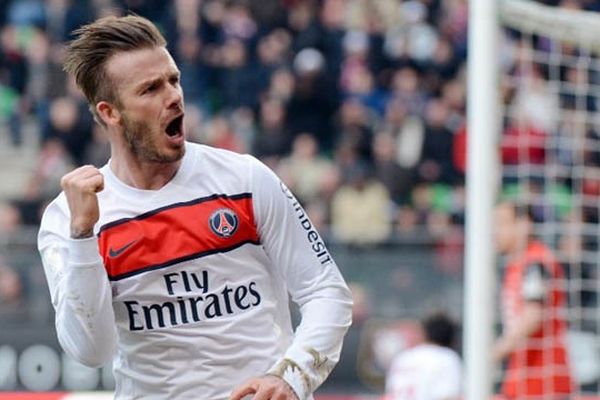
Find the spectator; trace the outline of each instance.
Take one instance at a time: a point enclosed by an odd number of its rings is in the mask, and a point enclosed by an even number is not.
[[[519,83],[511,108],[523,118],[527,117],[527,120],[533,130],[536,130],[546,134],[552,134],[556,132],[559,113],[559,99],[553,88],[549,87],[540,66],[536,66],[535,68],[525,71],[520,72]],[[570,69],[575,72],[574,80],[581,79],[577,77],[577,73],[584,72],[580,70]],[[587,77],[582,78],[587,82]],[[524,58],[529,56],[522,55]]]
[[[0,253],[0,318],[4,324],[22,320],[24,315],[27,313],[29,305],[27,301],[26,290],[26,279],[21,274],[18,268],[12,262],[5,258]],[[10,234],[6,231],[3,231],[3,227],[0,225],[0,234]],[[0,213],[3,211],[0,208]]]
[[[375,137],[373,145],[375,176],[384,184],[394,203],[398,205],[407,203],[414,184],[414,175],[412,170],[403,168],[396,162],[395,155],[397,145],[394,137],[389,132],[380,132]]]
[[[0,259],[0,317],[1,315],[4,322],[7,317],[13,317],[22,316],[24,305],[24,289],[22,279],[13,267],[7,264],[4,260]]]
[[[502,202],[496,209],[496,238],[498,250],[509,258],[505,269],[502,293],[502,309],[503,333],[495,345],[493,354],[496,361],[508,358],[508,364],[501,392],[509,399],[521,399],[525,398],[551,400],[568,399],[573,389],[565,345],[567,324],[562,311],[566,301],[564,289],[560,282],[563,276],[561,267],[550,249],[533,237],[533,216],[531,208],[511,202]]]
[[[273,165],[277,163],[283,155],[289,153],[290,147],[291,136],[286,125],[286,110],[282,101],[276,98],[266,97],[261,100],[258,119],[258,131],[253,146],[253,153],[262,159],[269,160],[268,164]]]
[[[27,186],[26,192],[23,197],[30,199],[44,199],[49,198],[55,195],[59,192],[60,184],[60,178],[67,172],[72,169],[74,165],[63,144],[58,138],[51,138],[42,144],[42,147],[32,174]]]
[[[457,183],[458,176],[454,168],[452,153],[452,148],[454,140],[453,133],[447,126],[449,115],[449,108],[441,99],[437,98],[431,100],[427,107],[425,131],[425,138],[422,155],[418,171],[420,179],[426,182],[440,182],[448,184],[453,184]]]
[[[233,129],[229,120],[224,114],[214,115],[206,127],[207,133],[207,143],[211,146],[236,152],[241,153],[245,152],[244,142],[241,140]]]
[[[73,162],[77,165],[83,165],[86,152],[88,147],[92,140],[93,122],[84,104],[78,103],[76,99],[69,97],[62,97],[53,101],[50,106],[50,121],[47,133],[43,136],[47,138],[54,138],[61,142]]]
[[[261,1],[249,2],[249,7],[251,12],[259,27],[264,27],[270,30],[270,29],[284,25],[286,17],[285,12],[286,2],[279,0],[263,0]]]
[[[288,69],[284,67],[277,69],[271,74],[269,84],[264,95],[266,97],[270,97],[275,98],[281,101],[285,104],[289,101],[293,93],[295,83],[293,73]]]
[[[459,127],[464,121],[465,117],[466,101],[465,102],[466,94],[466,89],[463,78],[459,78],[451,79],[444,82],[441,88],[441,96],[443,101],[449,108],[451,121],[456,121],[451,124],[455,127]]]
[[[440,11],[437,15],[437,19],[436,24],[440,33],[451,41],[457,58],[463,63],[466,57],[467,43],[468,11],[468,0],[452,0],[454,1],[440,2]]]
[[[232,110],[228,115],[231,126],[237,137],[241,143],[240,151],[249,152],[256,136],[256,128],[255,113],[249,107],[239,107]]]
[[[256,106],[256,98],[255,94],[260,90],[259,82],[254,78],[255,72],[249,58],[248,49],[242,40],[232,37],[225,42],[220,51],[221,55],[220,74],[219,86],[223,93],[223,102],[227,109],[231,109],[236,108],[241,106],[252,107]]]
[[[438,37],[431,59],[426,64],[425,68],[427,77],[438,84],[452,80],[458,71],[459,63],[455,55],[455,51],[449,39],[444,37]],[[432,86],[429,93],[435,93],[439,86]]]
[[[399,166],[405,169],[410,170],[416,175],[416,168],[421,156],[424,139],[424,125],[422,119],[417,115],[409,115],[407,109],[399,99],[393,99],[387,103],[382,130],[388,131],[395,137],[395,159]]]
[[[384,185],[370,176],[368,168],[364,163],[358,162],[348,170],[348,183],[341,186],[332,199],[332,232],[335,238],[345,243],[360,245],[371,245],[381,243],[389,237],[391,233],[390,198]]]
[[[225,38],[228,39],[234,38],[247,43],[255,39],[255,37],[258,32],[258,27],[246,2],[240,1],[234,1],[228,3],[221,26],[222,31]]]
[[[459,356],[453,349],[456,327],[453,321],[443,314],[428,316],[422,323],[425,335],[425,342],[414,347],[401,351],[394,359],[386,377],[386,399],[393,400],[457,400],[461,398],[462,388],[462,364]]]
[[[343,42],[344,58],[341,65],[340,78],[339,85],[344,92],[350,92],[353,84],[352,79],[355,70],[359,70],[363,71],[369,68],[368,62],[369,48],[369,37],[365,32],[357,30],[349,31],[344,35]]]
[[[187,89],[187,103],[200,107],[207,107],[206,102],[206,93],[208,92],[207,71],[201,56],[200,56],[203,44],[199,36],[194,33],[185,33],[180,35],[177,45],[177,52],[175,53],[181,74],[181,82]]]
[[[324,0],[319,14],[320,30],[320,39],[317,47],[323,52],[325,59],[329,61],[325,66],[326,72],[330,77],[339,76],[341,63],[343,58],[343,44],[342,44],[346,29],[348,28],[346,18],[345,8],[347,1],[343,0]]]
[[[269,85],[272,74],[280,68],[285,68],[290,54],[291,42],[291,35],[285,30],[280,28],[272,31],[260,39],[257,46],[257,54],[258,58],[257,66],[258,84],[261,93]]]
[[[321,187],[321,180],[328,170],[334,168],[332,162],[319,154],[319,149],[317,141],[311,133],[302,133],[293,140],[292,151],[290,155],[282,159],[280,164],[279,175],[286,184],[297,196],[302,203],[310,203],[318,200]]]
[[[398,60],[402,59],[406,59],[413,63],[420,65],[426,64],[431,58],[434,51],[438,36],[438,30],[427,22],[429,11],[426,7],[425,2],[412,0],[403,2],[399,8],[401,22],[387,30],[385,47],[388,54],[393,58]]]
[[[411,235],[416,233],[417,227],[419,223],[419,216],[415,209],[407,205],[398,208],[397,212],[396,223],[396,230],[399,235]]]
[[[22,225],[22,219],[18,207],[12,202],[0,202],[0,234],[9,234],[17,232]]]
[[[83,24],[89,22],[92,16],[92,12],[87,2],[83,1],[67,0],[45,0],[45,27],[49,39],[52,44],[60,44],[70,39],[70,32],[77,28]]]
[[[406,66],[399,69],[393,73],[391,84],[391,94],[392,100],[399,101],[409,114],[423,115],[426,104],[426,94],[423,89],[422,85],[422,81],[416,69],[410,66]]]
[[[206,132],[205,125],[207,123],[205,114],[200,107],[189,103],[185,104],[185,114],[186,116],[184,121],[185,127],[187,134],[188,140],[197,143],[202,143],[206,141],[204,136]]]
[[[325,72],[325,59],[322,53],[315,49],[302,49],[294,58],[293,66],[296,74],[296,82],[292,96],[287,104],[288,125],[291,133],[296,134],[302,132],[311,132],[315,134],[321,148],[326,152],[331,152],[333,145],[331,120],[338,107],[338,96],[336,86]]]
[[[341,105],[339,112],[336,136],[337,147],[344,145],[349,146],[361,161],[371,163],[373,159],[372,150],[372,144],[373,132],[371,120],[368,108],[359,100],[354,98],[347,98]]]

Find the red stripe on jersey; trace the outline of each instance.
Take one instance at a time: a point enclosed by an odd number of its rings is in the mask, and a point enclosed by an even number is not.
[[[178,203],[142,214],[133,218],[122,219],[103,226],[99,234],[100,253],[110,280],[119,280],[145,271],[162,268],[177,263],[216,253],[227,252],[248,243],[256,244],[260,243],[254,219],[251,193],[231,196],[216,195],[183,203]]]

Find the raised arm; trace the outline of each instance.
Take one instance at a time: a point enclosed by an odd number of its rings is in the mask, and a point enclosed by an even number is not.
[[[103,177],[96,168],[85,165],[64,176],[61,182],[64,193],[48,206],[44,214],[38,238],[38,245],[50,291],[53,306],[56,312],[56,328],[59,341],[65,352],[82,364],[93,367],[98,367],[112,360],[116,347],[116,334],[111,289],[98,249],[98,241],[92,230],[99,217],[97,194],[103,187]]]

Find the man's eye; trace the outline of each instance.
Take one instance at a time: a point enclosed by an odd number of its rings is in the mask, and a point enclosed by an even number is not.
[[[154,84],[152,85],[147,87],[143,92],[143,94],[149,93],[155,91],[158,87],[158,85]]]

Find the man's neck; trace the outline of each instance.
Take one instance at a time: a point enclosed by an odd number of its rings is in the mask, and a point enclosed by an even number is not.
[[[142,162],[133,157],[121,157],[113,154],[110,165],[111,170],[119,180],[128,185],[135,188],[145,190],[159,190],[172,180],[181,165],[181,160],[174,162],[168,163],[146,162]]]
[[[526,252],[529,246],[530,241],[528,237],[524,237],[519,239],[515,240],[515,245],[514,245],[512,250],[508,254],[510,259],[518,259],[523,256]]]

